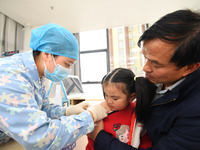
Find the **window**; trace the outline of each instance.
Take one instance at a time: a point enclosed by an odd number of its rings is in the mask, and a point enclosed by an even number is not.
[[[130,41],[129,45],[130,43],[130,47],[133,47],[133,41]]]
[[[119,42],[119,48],[124,48],[124,43],[123,42]]]
[[[87,99],[103,99],[103,94],[101,84],[100,84],[102,79],[108,72],[110,68],[109,65],[109,58],[108,60],[109,55],[108,51],[107,30],[105,29],[100,29],[102,30],[97,30],[82,32],[80,32],[80,61],[81,75],[82,85],[85,95]]]
[[[125,61],[124,58],[119,58],[119,63],[120,67],[124,66],[125,65]]]
[[[133,38],[133,34],[131,33],[129,33],[129,39],[132,39]]]
[[[131,25],[133,26],[119,27],[115,28],[98,30],[82,32],[80,34],[80,55],[81,77],[83,89],[87,99],[104,99],[101,85],[100,83],[104,75],[106,75],[109,71],[119,67],[127,68],[131,70],[138,76],[144,76],[143,68],[144,62],[144,58],[142,54],[141,49],[137,45],[139,38],[144,31],[147,25]]]
[[[118,32],[123,32],[124,30],[124,28],[122,27],[117,28],[118,30]]]
[[[110,70],[112,70],[118,67],[124,67],[129,69],[133,71],[136,75],[137,76],[144,76],[143,67],[144,63],[144,59],[140,48],[137,45],[137,43],[141,35],[144,32],[145,28],[149,25],[140,24],[138,25],[127,26],[125,27],[113,28],[109,29],[109,45],[112,45],[109,50],[110,52]],[[116,36],[119,36],[119,34],[124,37],[123,43],[122,45],[122,41],[117,40]]]
[[[122,50],[119,51],[119,56],[122,57],[126,56],[125,55],[125,52]]]
[[[81,53],[83,51],[89,51],[103,49],[107,49],[107,34],[106,29],[100,29],[102,30],[97,30],[82,32],[80,32],[80,49]]]
[[[92,51],[94,52],[89,52],[81,53],[81,59],[80,57],[81,65],[81,78],[83,83],[86,82],[97,82],[101,81],[101,80],[106,73],[107,75],[107,68],[106,55],[106,51]]]
[[[118,39],[120,40],[124,40],[124,34],[119,34]]]

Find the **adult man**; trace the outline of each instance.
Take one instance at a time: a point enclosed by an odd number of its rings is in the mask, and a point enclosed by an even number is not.
[[[148,29],[144,33],[140,38],[138,43],[140,47],[141,42],[143,42],[142,52],[147,61],[143,69],[145,72],[147,78],[158,86],[156,95],[152,102],[149,110],[143,122],[153,142],[153,147],[147,149],[160,150],[170,150],[179,149],[195,150],[200,149],[200,110],[199,106],[200,102],[200,68],[199,70],[200,62],[200,14],[187,10],[180,10],[166,15],[159,20]],[[121,143],[103,131],[101,125],[99,124],[97,129],[90,136],[94,138],[95,140],[94,146],[95,150],[102,150],[100,149],[109,150],[133,150],[137,149],[128,145]]]

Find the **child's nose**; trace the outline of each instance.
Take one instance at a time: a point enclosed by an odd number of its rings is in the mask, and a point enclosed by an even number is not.
[[[112,103],[112,99],[111,98],[107,98],[107,101],[110,105]]]

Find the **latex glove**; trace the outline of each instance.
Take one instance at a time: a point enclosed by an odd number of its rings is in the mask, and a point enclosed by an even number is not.
[[[91,112],[93,115],[94,122],[101,120],[106,117],[107,117],[107,111],[103,106],[99,105],[94,105],[90,106],[87,110]]]
[[[67,108],[65,112],[66,116],[75,115],[77,115],[81,113],[86,110],[87,110],[87,108],[91,105],[87,102],[81,102],[81,103],[68,107]]]

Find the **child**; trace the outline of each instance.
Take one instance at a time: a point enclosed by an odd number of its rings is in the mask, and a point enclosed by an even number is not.
[[[122,68],[116,68],[105,76],[102,81],[102,84],[105,100],[101,105],[105,107],[109,111],[108,117],[103,120],[104,124],[104,130],[120,140],[120,141],[128,144],[134,147],[139,148],[144,148],[151,147],[152,144],[150,138],[143,128],[142,124],[136,121],[136,114],[138,119],[141,123],[144,118],[145,113],[149,110],[146,108],[153,98],[155,91],[155,86],[147,79],[143,77],[138,77],[136,80],[134,73],[130,70]],[[93,150],[94,141],[88,137],[88,143],[85,150]],[[136,104],[135,97],[137,100],[137,106]]]

